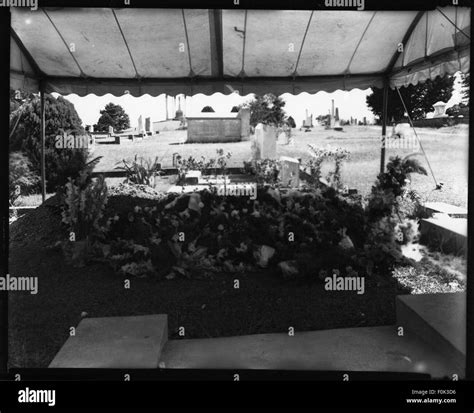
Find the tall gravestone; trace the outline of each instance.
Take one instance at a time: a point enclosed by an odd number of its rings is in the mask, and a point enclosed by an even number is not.
[[[114,134],[114,130],[113,126],[110,125],[108,128],[108,132],[111,136],[112,135]]]
[[[332,127],[336,130],[341,130],[342,128],[340,124],[339,111],[338,107],[337,106],[335,110],[335,114],[334,127]]]
[[[150,117],[146,117],[148,118],[145,118],[145,130],[146,132],[150,132],[151,130],[151,121]]]
[[[446,103],[440,101],[433,104],[434,110],[435,111],[433,117],[435,118],[442,117],[446,117],[445,110],[446,112]]]
[[[142,115],[140,115],[138,119],[138,128],[137,133],[140,134],[144,134],[143,121]]]
[[[275,159],[276,157],[277,128],[259,123],[255,129],[255,144],[256,148],[255,153],[256,159]]]
[[[250,109],[246,108],[241,108],[238,113],[238,118],[240,119],[241,123],[241,138],[242,140],[246,140],[249,138],[250,134]]]

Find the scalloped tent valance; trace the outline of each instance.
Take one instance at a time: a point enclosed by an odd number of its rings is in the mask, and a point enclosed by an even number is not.
[[[141,95],[212,94],[218,92],[226,94],[238,91],[242,94],[271,92],[277,94],[359,89],[381,86],[387,78],[391,87],[405,86],[459,71],[468,72],[470,68],[470,8],[448,7],[429,11],[300,11],[246,10],[65,8],[29,10],[18,8],[11,9],[11,59],[10,88],[36,92],[40,89],[65,95],[74,93],[83,96],[88,94]]]

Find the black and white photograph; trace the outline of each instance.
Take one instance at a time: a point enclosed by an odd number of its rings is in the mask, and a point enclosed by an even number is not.
[[[462,380],[466,378],[466,322],[471,8],[454,2],[418,10],[367,10],[363,1],[323,1],[316,10],[221,8],[135,8],[126,0],[123,7],[48,7],[30,0],[2,2],[10,11],[10,95],[8,143],[8,272],[0,276],[0,290],[8,293],[8,369],[141,369],[179,372],[197,370],[334,372],[338,381],[351,381],[353,372],[406,374],[428,380]]]

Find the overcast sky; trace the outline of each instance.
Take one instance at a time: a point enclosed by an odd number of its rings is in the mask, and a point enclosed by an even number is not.
[[[284,94],[282,96],[286,103],[285,108],[286,113],[294,118],[298,127],[300,127],[304,118],[306,109],[316,117],[321,114],[328,114],[331,107],[331,99],[335,100],[335,106],[339,108],[339,116],[343,119],[350,119],[350,117],[361,119],[365,116],[369,121],[373,121],[374,116],[366,104],[366,96],[372,93],[370,89],[364,90],[354,89],[350,91],[336,91],[332,93],[320,92],[313,95],[302,93],[298,95]],[[118,97],[108,94],[103,96],[89,95],[82,98],[75,94],[64,96],[73,103],[84,125],[91,125],[97,123],[101,111],[109,101],[121,105],[129,116],[132,127],[137,126],[139,116],[150,117],[152,122],[164,120],[166,116],[165,95],[154,97],[147,95],[136,97],[128,95]],[[225,95],[218,93],[210,96],[199,94],[181,100],[181,108],[187,116],[198,115],[204,106],[209,105],[213,107],[216,112],[230,112],[233,106],[251,99],[252,95],[241,96],[237,94]],[[453,95],[448,103],[447,107],[460,102],[461,98],[461,89],[458,75],[455,84]],[[176,108],[173,108],[171,96],[169,99],[169,114],[172,118],[178,106],[178,100],[176,100]]]

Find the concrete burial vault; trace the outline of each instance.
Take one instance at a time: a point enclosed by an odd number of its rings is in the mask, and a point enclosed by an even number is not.
[[[168,340],[167,315],[152,315],[129,317],[88,318],[81,321],[74,336],[69,337],[52,362],[49,368],[135,368],[154,369],[158,368],[181,369],[258,369],[366,371],[421,373],[429,374],[434,378],[464,377],[466,346],[465,341],[466,293],[448,293],[444,294],[406,295],[397,297],[397,324],[392,326],[367,327],[300,332],[291,337],[286,333],[252,335],[204,339],[186,339]]]

